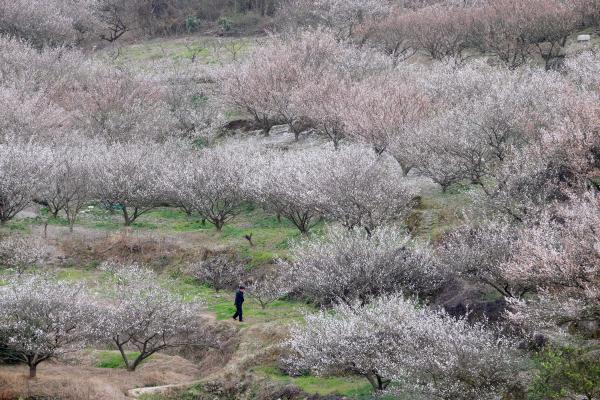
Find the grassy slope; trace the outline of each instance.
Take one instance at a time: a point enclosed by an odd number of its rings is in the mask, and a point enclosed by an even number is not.
[[[356,377],[318,377],[310,376],[290,377],[281,373],[278,369],[272,366],[261,366],[254,369],[257,374],[282,383],[293,384],[310,394],[318,394],[323,395],[340,394],[354,398],[369,398],[372,392],[370,384],[362,378]]]
[[[139,233],[158,233],[169,236],[177,236],[193,233],[198,245],[208,245],[235,249],[247,262],[247,268],[261,268],[279,257],[285,257],[289,239],[299,239],[299,232],[287,221],[278,222],[276,218],[260,209],[248,206],[219,233],[209,224],[203,225],[198,217],[190,217],[177,209],[161,208],[142,216],[130,229]],[[253,366],[252,370],[256,375],[274,382],[293,383],[308,393],[325,395],[334,394],[363,399],[370,397],[370,386],[366,380],[356,377],[323,377],[307,376],[291,378],[282,374],[272,362]],[[228,320],[233,313],[232,293],[226,291],[216,292],[211,288],[201,284],[170,266],[165,269],[160,278],[164,285],[187,300],[200,300],[208,312],[218,320]],[[278,326],[302,320],[303,313],[312,310],[311,306],[296,301],[280,300],[263,309],[250,295],[245,305],[246,321],[239,329],[245,330],[255,326],[274,323]],[[85,282],[101,293],[105,290],[106,274],[96,269],[101,260],[95,260],[83,265],[58,268],[56,273],[59,279],[74,282]],[[120,215],[110,213],[95,206],[82,216],[75,228],[116,234],[122,230]],[[46,218],[42,216],[16,220],[9,223],[4,229],[27,231],[40,230]],[[98,366],[108,368],[122,368],[117,356],[112,352],[98,352]],[[67,223],[61,218],[50,221],[50,225],[63,227]],[[250,246],[244,235],[252,232],[255,246]],[[322,224],[315,229],[317,233],[324,228]]]
[[[171,236],[193,233],[199,245],[204,245],[234,249],[247,261],[247,268],[261,268],[279,257],[285,257],[288,241],[300,237],[296,228],[285,220],[278,222],[276,218],[260,209],[248,205],[219,233],[207,222],[204,226],[198,217],[189,217],[180,210],[169,208],[160,208],[142,216],[130,229],[138,233],[156,233]],[[160,277],[164,285],[187,300],[199,300],[217,320],[229,320],[234,311],[231,292],[223,291],[217,292],[168,266]],[[286,377],[279,372],[274,364],[255,365],[257,376],[277,382],[295,384],[308,393],[329,394],[334,393],[347,396],[363,395],[370,392],[369,384],[361,379],[351,377],[323,378],[311,376],[296,378]],[[246,322],[239,327],[244,330],[256,325],[271,323],[281,325],[302,320],[302,312],[311,311],[311,306],[295,301],[279,300],[263,309],[250,295],[245,304]],[[100,260],[82,265],[59,268],[56,272],[58,279],[74,282],[86,282],[102,294],[108,276],[95,268],[100,264]],[[115,233],[122,231],[121,216],[94,206],[83,214],[75,228]],[[13,220],[4,229],[28,232],[41,228],[46,218],[43,211],[39,217]],[[106,368],[121,368],[118,355],[112,352],[98,352],[98,366]],[[49,222],[52,226],[66,227],[66,221],[60,217]],[[244,236],[251,232],[255,246],[250,246]],[[322,229],[323,225],[316,227],[316,232]]]
[[[119,65],[136,65],[140,66],[149,65],[154,61],[161,60],[189,61],[193,60],[202,64],[217,64],[226,63],[238,58],[250,49],[257,40],[253,38],[220,38],[201,36],[191,36],[172,39],[157,39],[124,46],[108,47],[99,53],[100,58]]]
[[[248,205],[219,233],[209,223],[203,224],[197,216],[188,216],[180,210],[171,208],[159,208],[142,216],[130,229],[140,234],[148,233],[176,237],[192,233],[197,245],[233,249],[246,261],[248,269],[265,267],[278,257],[286,257],[288,240],[300,238],[295,227],[285,220],[278,222],[275,217],[258,208]],[[274,362],[252,366],[252,372],[258,376],[274,382],[295,384],[307,393],[324,395],[337,394],[359,399],[370,399],[370,385],[363,379],[356,377],[325,377],[305,376],[292,378],[281,374]],[[216,292],[211,288],[200,284],[190,277],[180,273],[179,269],[168,266],[160,277],[164,285],[188,300],[198,299],[205,305],[206,311],[219,320],[228,320],[234,311],[231,292]],[[459,222],[458,214],[453,211],[468,204],[465,188],[457,187],[445,193],[427,193],[416,213],[418,219],[425,213],[432,214],[431,225],[422,230],[415,233],[427,240]],[[310,311],[312,307],[298,302],[283,300],[277,301],[264,310],[250,296],[244,306],[248,321],[239,327],[244,330],[257,325],[274,323],[278,326],[292,322],[301,321],[303,312]],[[96,205],[81,216],[76,228],[116,234],[122,230],[121,216],[102,209]],[[106,279],[104,273],[96,269],[101,260],[94,260],[86,264],[59,269],[57,274],[60,279],[76,282],[84,281],[94,286],[101,292]],[[4,229],[29,231],[40,228],[47,217],[43,216],[12,221]],[[99,365],[118,369],[120,365],[114,354],[108,352],[100,354]],[[65,226],[66,220],[60,218],[49,221],[52,226]],[[250,246],[244,235],[252,233],[254,246]],[[323,229],[322,225],[317,227],[317,234]]]
[[[300,236],[297,230],[292,224],[285,220],[278,222],[275,217],[249,204],[234,219],[224,226],[221,232],[216,231],[213,225],[197,216],[188,216],[181,210],[170,208],[159,208],[141,216],[131,227],[132,231],[141,234],[145,232],[162,236],[175,236],[187,233],[193,233],[196,239],[210,247],[223,247],[232,248],[248,261],[248,268],[267,263],[285,254],[289,239],[296,238]],[[117,232],[122,229],[122,218],[119,212],[111,213],[94,204],[81,215],[76,226],[88,229],[99,229],[108,233]],[[44,224],[46,217],[43,212],[40,217],[14,220],[7,224],[6,229],[25,232],[31,231],[32,227]],[[50,226],[68,226],[66,219],[59,217],[48,221]],[[253,246],[245,239],[245,235],[252,235]],[[323,226],[316,226],[317,232]]]

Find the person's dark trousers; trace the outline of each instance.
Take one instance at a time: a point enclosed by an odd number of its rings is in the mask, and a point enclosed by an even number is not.
[[[235,319],[239,317],[239,321],[242,322],[243,320],[242,314],[243,316],[242,309],[242,305],[240,304],[241,305],[236,305],[236,311],[233,317]]]

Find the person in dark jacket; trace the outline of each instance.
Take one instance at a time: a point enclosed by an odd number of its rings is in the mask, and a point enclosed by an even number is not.
[[[236,312],[233,316],[234,321],[235,320],[239,317],[239,322],[243,322],[243,318],[242,305],[244,301],[244,295],[245,287],[243,286],[239,286],[239,287],[236,291],[234,304],[236,308]]]

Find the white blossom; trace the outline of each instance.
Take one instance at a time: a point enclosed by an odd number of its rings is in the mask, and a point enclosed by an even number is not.
[[[336,302],[352,303],[356,301],[367,303],[377,296],[402,290],[425,295],[432,293],[441,283],[443,276],[426,247],[421,247],[414,242],[401,230],[390,228],[379,228],[370,235],[361,230],[331,230],[323,237],[293,243],[290,252],[291,261],[279,260],[279,268],[283,274],[283,278],[292,291],[296,291],[311,300],[321,304]]]
[[[48,148],[31,144],[23,144],[15,141],[7,144],[0,144],[0,197],[0,224],[4,224],[13,218],[30,204],[33,198],[40,188],[46,177],[47,169],[50,153]]]
[[[103,305],[101,321],[107,336],[119,350],[129,371],[134,371],[141,362],[156,352],[173,347],[204,344],[209,338],[202,339],[203,328],[200,324],[198,313],[198,303],[194,302],[186,303],[182,299],[165,288],[161,287],[155,274],[137,265],[128,265],[122,266],[114,264],[106,266],[106,270],[113,271],[115,288],[109,303]],[[125,352],[130,349],[135,349],[139,354],[132,359]]]
[[[26,276],[12,281],[7,285],[0,287],[0,332],[10,352],[19,361],[27,363],[30,369],[30,377],[35,377],[37,365],[47,360],[81,348],[92,341],[101,338],[104,329],[98,322],[97,307],[80,285],[64,282],[57,282],[42,276]]]
[[[189,268],[192,275],[201,283],[208,283],[217,291],[227,289],[233,289],[243,281],[244,273],[244,267],[240,262],[230,256],[224,255],[215,255],[204,260],[193,264]]]
[[[134,146],[118,143],[114,143],[109,145],[101,144],[94,146],[94,169],[93,182],[95,195],[108,206],[120,208],[123,215],[125,225],[129,226],[140,216],[154,208],[167,198],[166,191],[162,184],[165,171],[167,164],[163,160],[164,154],[168,152],[168,147],[147,143]]]
[[[358,303],[336,305],[333,310],[306,315],[306,324],[299,324],[293,328],[287,345],[291,353],[285,361],[293,368],[323,374],[345,371],[365,376],[376,390],[385,390],[392,381],[399,385],[399,390],[422,394],[428,398],[477,400],[486,399],[498,400],[515,381],[517,371],[515,343],[482,324],[469,324],[466,319],[455,319],[441,311],[436,311],[420,305],[415,300],[407,300],[399,295],[391,295],[362,306]]]
[[[29,268],[35,266],[40,262],[44,260],[48,253],[48,248],[44,242],[37,238],[29,236],[16,235],[0,236],[0,265],[13,271],[20,275]]]

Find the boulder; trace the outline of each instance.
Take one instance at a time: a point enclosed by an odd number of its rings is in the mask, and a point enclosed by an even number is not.
[[[573,324],[571,328],[572,331],[588,339],[600,339],[600,321],[596,320],[582,320]]]
[[[591,35],[587,34],[582,34],[577,36],[577,42],[589,42],[591,39]]]
[[[223,129],[230,131],[237,131],[246,132],[258,129],[259,128],[254,120],[246,119],[236,119],[229,122],[223,126]]]
[[[489,292],[489,290],[484,290],[476,285],[467,284],[459,279],[451,279],[444,285],[436,296],[434,303],[442,308],[452,316],[461,317],[467,315],[470,321],[479,321],[486,320],[492,322],[502,321],[507,307],[507,304],[504,298],[490,299],[490,293],[495,295],[495,292]]]
[[[289,133],[289,127],[286,123],[282,125],[276,125],[272,127],[271,128],[269,132],[269,136],[272,136],[285,135]]]

